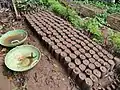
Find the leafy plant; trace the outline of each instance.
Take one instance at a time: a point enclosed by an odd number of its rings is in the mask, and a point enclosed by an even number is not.
[[[118,4],[111,4],[108,9],[107,12],[110,13],[120,13],[120,5]]]
[[[64,17],[65,19],[67,16],[67,8],[63,6],[57,2],[53,4],[49,7],[53,10],[52,11],[59,15]]]
[[[16,0],[16,5],[18,10],[21,11],[28,11],[36,9],[37,6],[41,4],[39,0]]]
[[[103,9],[107,9],[109,7],[104,3],[106,2],[100,1],[90,1],[92,5],[94,5],[99,8]]]
[[[112,32],[110,36],[110,39],[113,44],[116,51],[120,53],[120,32]]]
[[[101,37],[101,32],[99,28],[100,23],[98,22],[96,18],[90,18],[84,25],[85,28],[89,30],[88,31],[95,35],[99,37]]]
[[[94,0],[81,0],[77,1],[73,1],[76,3],[82,4],[80,3],[86,4],[90,4],[97,7],[102,9],[106,9],[107,11],[107,13],[116,13],[120,12],[120,4],[119,3],[115,3],[115,4],[107,2]]]
[[[106,25],[107,24],[106,19],[108,15],[108,13],[106,11],[105,13],[96,15],[96,19],[102,24]]]

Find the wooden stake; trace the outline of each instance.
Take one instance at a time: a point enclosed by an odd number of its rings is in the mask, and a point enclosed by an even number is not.
[[[17,20],[20,19],[20,15],[19,17],[18,12],[15,4],[15,0],[12,0],[13,7],[15,11],[16,18]]]

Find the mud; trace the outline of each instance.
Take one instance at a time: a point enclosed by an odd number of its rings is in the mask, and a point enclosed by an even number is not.
[[[15,21],[14,17],[13,16],[8,22],[4,22],[5,19],[9,19],[9,17],[5,17],[8,16],[10,15],[8,14],[12,14],[11,12],[7,12],[6,15],[7,16],[2,17],[1,23],[2,21],[1,25],[5,25],[4,30],[1,30],[1,33],[4,33],[12,29],[23,29],[27,31],[29,35],[28,39],[26,40],[24,44],[30,44],[36,46],[41,51],[42,55],[40,62],[32,69],[28,71],[24,72],[15,72],[8,69],[4,64],[4,58],[6,54],[11,48],[9,49],[2,46],[0,46],[0,81],[0,90],[80,90],[78,86],[73,82],[62,67],[58,62],[58,61],[54,59],[52,55],[47,51],[41,43],[41,42],[38,38],[35,33],[31,32],[30,27],[29,29],[25,22],[23,18],[19,21]],[[11,23],[11,19],[15,22]],[[0,13],[1,14],[3,14],[4,13]],[[3,15],[0,15],[1,16]]]

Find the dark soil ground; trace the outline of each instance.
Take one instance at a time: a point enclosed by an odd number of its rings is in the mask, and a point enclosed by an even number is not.
[[[9,51],[8,48],[6,48],[2,46],[0,46],[0,90],[80,90],[78,87],[70,78],[65,72],[65,71],[61,65],[60,65],[58,61],[54,59],[48,51],[42,46],[41,42],[31,30],[30,27],[29,29],[23,18],[21,19],[23,20],[15,21],[13,13],[10,12],[5,9],[6,10],[0,10],[0,25],[4,26],[4,27],[1,31],[0,29],[0,34],[2,34],[10,30],[17,29],[23,29],[28,31],[29,36],[25,42],[24,44],[30,44],[36,46],[41,51],[42,55],[40,62],[32,69],[26,72],[16,72],[12,71],[5,67],[4,62],[4,58],[7,52]]]

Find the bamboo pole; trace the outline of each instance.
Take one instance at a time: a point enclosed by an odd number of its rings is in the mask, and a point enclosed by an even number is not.
[[[15,0],[12,0],[13,7],[15,11],[16,18],[17,20],[20,19],[19,16],[15,3]]]

